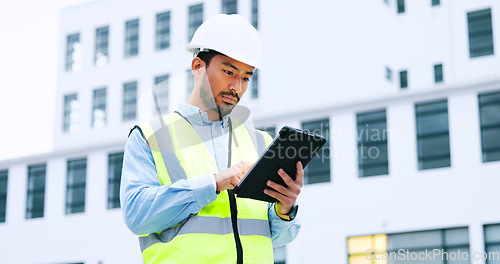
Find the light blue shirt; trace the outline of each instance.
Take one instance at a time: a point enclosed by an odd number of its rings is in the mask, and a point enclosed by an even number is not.
[[[120,200],[125,223],[132,232],[138,235],[153,233],[161,231],[171,227],[186,218],[197,213],[204,207],[217,199],[216,182],[213,174],[209,174],[178,181],[170,185],[162,185],[158,178],[154,161],[150,148],[138,129],[134,129],[128,139],[125,147],[120,192]],[[178,112],[188,120],[199,135],[215,161],[220,172],[228,169],[228,142],[229,138],[228,115],[219,121],[212,121],[208,119],[207,113],[192,105],[186,103],[179,106]],[[297,217],[291,221],[285,221],[278,217],[275,211],[274,204],[270,204],[268,212],[273,247],[283,246],[292,241],[297,235],[300,229],[300,223]]]

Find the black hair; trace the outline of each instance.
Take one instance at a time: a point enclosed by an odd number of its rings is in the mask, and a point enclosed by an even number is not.
[[[214,57],[217,55],[225,55],[221,53],[214,50],[210,50],[208,51],[203,51],[198,53],[197,56],[198,57],[203,61],[205,62],[206,66],[207,67],[208,67],[213,57]]]

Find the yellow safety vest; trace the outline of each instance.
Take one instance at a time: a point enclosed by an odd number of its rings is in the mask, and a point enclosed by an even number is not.
[[[216,200],[203,208],[195,215],[189,217],[172,227],[157,233],[143,235],[139,237],[140,244],[145,264],[156,263],[225,263],[236,264],[238,257],[241,264],[241,258],[244,263],[273,263],[273,255],[269,221],[268,220],[268,203],[250,199],[235,197],[231,190],[225,190],[219,194]],[[201,139],[188,121],[178,113],[173,113],[165,116],[163,120],[158,119],[151,122],[145,122],[139,126],[151,149],[159,179],[162,185],[169,185],[179,180],[186,179],[219,172],[216,164]],[[228,164],[232,166],[241,161],[255,162],[259,155],[271,143],[272,139],[267,133],[254,129],[255,136],[250,136],[252,132],[234,118],[230,118],[230,160]]]

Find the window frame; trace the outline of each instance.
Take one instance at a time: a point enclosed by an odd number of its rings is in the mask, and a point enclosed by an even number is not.
[[[139,55],[139,50],[140,28],[140,23],[139,18],[135,18],[137,19],[132,19],[125,22],[125,32],[124,36],[125,38],[124,53],[124,57],[127,58],[135,57]]]
[[[386,77],[385,75],[387,81],[392,82],[393,77],[393,73],[390,67],[386,66],[385,69],[386,73]]]
[[[78,93],[70,93],[72,94],[68,94],[64,95],[63,116],[63,132],[66,133],[72,133],[77,131],[78,129],[78,118],[76,117],[79,113],[78,114],[79,109],[78,104]],[[76,106],[72,107],[71,103],[72,101],[76,101]]]
[[[189,43],[191,40],[195,32],[202,23],[203,23],[204,19],[204,8],[203,3],[198,3],[200,4],[190,5],[188,9],[188,37],[187,42]],[[201,17],[200,15],[201,12]]]
[[[158,111],[157,106],[157,104],[162,115],[163,114],[167,114],[169,109],[169,97],[170,79],[170,75],[168,74],[163,74],[154,77],[154,86],[153,90],[155,98],[152,98],[157,101],[155,102],[154,103],[153,108],[156,113]]]
[[[434,82],[437,83],[442,83],[444,82],[443,69],[443,64],[441,63],[434,65]]]
[[[108,173],[107,204],[107,208],[110,209],[120,208],[120,185],[122,169],[123,160],[124,152],[117,152],[108,154]]]
[[[0,171],[0,208],[3,210],[0,210],[0,223],[2,223],[6,222],[7,205],[7,201],[9,189],[8,190],[9,176],[9,170],[7,169],[3,169],[1,170]]]
[[[85,213],[86,198],[87,166],[87,157],[81,158],[71,159],[67,160],[66,188],[65,214]],[[73,201],[78,190],[83,190],[83,197],[76,197],[78,198],[82,198],[76,201]],[[83,171],[83,176],[77,175],[78,171]],[[80,179],[72,178],[74,177],[83,177]],[[82,182],[75,183],[78,180]],[[71,196],[71,201],[69,200]]]
[[[137,93],[138,91],[138,82],[136,81],[129,81],[131,82],[124,83],[123,85],[122,116],[122,121],[125,122],[137,119],[138,103]],[[133,96],[129,95],[133,93]]]
[[[221,13],[230,15],[231,14],[238,14],[238,0],[222,0],[221,3],[222,4]]]
[[[252,0],[252,7],[251,11],[252,21],[252,26],[256,29],[258,29],[259,23],[259,0]]]
[[[257,69],[255,69],[252,76],[250,80],[251,86],[251,98],[253,99],[257,99],[259,96],[259,70]]]
[[[468,30],[469,50],[469,55],[470,59],[472,59],[492,55],[494,55],[494,48],[493,25],[491,8],[484,9],[473,11],[467,13],[467,26]],[[485,21],[489,22],[487,26],[488,27],[480,26],[472,28],[473,23],[480,23]],[[475,41],[482,38],[488,38],[487,41],[481,42],[479,46]]]
[[[74,56],[78,51],[76,47],[75,48],[75,44],[79,44],[81,43],[80,34],[78,31],[77,33],[69,34],[66,37],[66,43],[65,64],[65,71],[70,72],[75,72],[80,70],[76,67],[81,66],[79,61],[75,61]]]
[[[318,129],[322,132],[320,133],[326,140],[320,154],[320,150],[311,160],[308,165],[304,170],[304,184],[328,183],[332,181],[331,170],[331,164],[330,141],[330,117],[324,117],[326,118],[315,119],[304,121],[300,124],[303,130],[318,134],[317,131]],[[311,173],[311,169],[317,161],[319,159],[323,160],[321,164],[327,164],[325,168],[321,168],[317,169]],[[313,124],[321,124],[319,128],[314,127],[312,131],[307,126]],[[328,157],[322,157],[321,155],[325,153],[325,150],[328,154]],[[323,124],[326,124],[325,131],[323,129]]]
[[[495,223],[491,224],[484,224],[483,227],[484,247],[484,251],[488,254],[488,258],[486,259],[485,263],[488,264],[492,261],[491,260],[489,257],[489,253],[492,252],[497,252],[495,251],[491,251],[487,248],[494,246],[500,246],[500,240],[496,241],[489,241],[488,236],[487,230],[491,228],[498,227],[500,227],[500,223]]]
[[[400,89],[407,89],[408,87],[408,71],[406,70],[401,70],[399,73],[399,79]]]
[[[156,51],[159,51],[164,50],[170,48],[171,28],[171,11],[164,11],[166,12],[157,13],[156,16],[155,39],[155,47]]]
[[[451,167],[451,151],[449,127],[448,98],[424,102],[416,103],[414,108],[415,110],[416,135],[418,170],[421,171],[425,170]],[[442,131],[422,132],[420,127],[425,127],[427,123],[420,123],[424,118],[429,120],[426,122],[438,121],[439,115],[444,115],[446,118],[446,126]],[[432,155],[424,154],[429,151],[424,144],[432,141],[433,140],[443,140],[442,138],[447,141],[443,142],[447,147],[446,153],[437,155],[436,154]],[[432,163],[443,159],[448,161],[440,165],[428,165]],[[439,109],[439,104],[443,104],[446,106]],[[433,117],[437,119],[429,119]],[[435,144],[429,144],[434,146]]]
[[[396,3],[397,13],[400,14],[404,14],[405,12],[405,0],[397,0]]]
[[[92,108],[91,119],[91,127],[95,129],[97,128],[96,125],[96,110],[100,110],[104,112],[103,125],[104,128],[107,124],[107,110],[106,112],[107,106],[107,88],[105,87],[100,87],[102,88],[97,88],[93,90]]]
[[[102,27],[96,28],[95,35],[94,59],[94,65],[99,67],[103,67],[109,63],[109,26],[104,26]],[[102,64],[100,64],[99,59],[100,54],[104,54],[102,55],[106,57],[106,62]]]
[[[414,252],[428,250],[432,251],[433,249],[438,248],[449,254],[452,250],[457,249],[466,248],[470,252],[470,244],[469,228],[466,226],[458,226],[460,227],[455,227],[436,229],[422,230],[407,232],[381,234],[359,235],[347,237],[346,241],[347,255],[347,263],[350,263],[351,257],[360,257],[367,258],[369,255],[367,250],[371,249],[373,253],[378,253],[380,254],[384,252],[397,254],[400,249],[408,250],[410,252]],[[420,246],[408,247],[404,245],[401,245],[395,248],[389,248],[389,241],[391,237],[403,235],[428,233],[430,232],[438,232],[440,241],[439,245],[428,244],[427,246]],[[353,253],[350,249],[350,240],[354,240],[359,238],[360,240],[367,239],[370,241],[370,248],[363,251],[365,253]],[[459,243],[455,244],[452,242],[448,242],[447,238],[447,234],[452,233],[457,230],[463,230],[467,237],[467,243]],[[375,264],[380,262],[374,257],[371,257],[371,263]],[[385,243],[385,246],[381,246],[380,243]],[[383,255],[377,255],[381,258]],[[387,254],[387,260],[389,257]]]
[[[385,108],[378,110],[368,111],[357,113],[356,117],[357,145],[358,153],[358,174],[359,178],[387,175],[389,174],[389,166],[388,143],[387,116],[387,112]],[[363,158],[365,152],[360,150],[366,145],[370,147],[376,147],[385,146],[385,161],[366,162],[367,159]],[[371,125],[377,125],[383,123],[382,140],[372,140],[372,136],[364,133],[368,133],[368,129],[372,131],[369,127]],[[382,173],[366,173],[367,168],[380,167],[385,167]],[[360,134],[360,130],[366,128],[365,132]],[[383,117],[375,117],[378,115],[383,115]],[[361,140],[363,139],[368,139],[365,141]],[[381,164],[383,165],[376,165]]]
[[[491,107],[500,107],[500,89],[495,91],[491,91],[480,93],[478,95],[479,120],[481,140],[481,147],[482,161],[483,163],[490,162],[500,161],[500,147],[490,146],[492,144],[485,137],[485,133],[491,133],[491,131],[496,131],[500,130],[500,120],[497,122],[491,122],[491,120],[485,120],[484,117],[487,113],[484,108]],[[495,156],[491,157],[493,155],[498,155],[497,159]]]
[[[44,207],[45,200],[46,178],[46,164],[38,164],[34,165],[28,165],[27,186],[27,193],[25,217],[26,219],[43,218],[45,206]],[[38,181],[34,177],[41,177],[43,182],[42,186],[35,186]],[[36,206],[35,203],[39,202],[42,199],[41,206]],[[42,197],[37,198],[37,195]]]
[[[194,76],[191,68],[189,68],[186,73],[187,74],[186,78],[187,86],[187,100],[189,100],[191,94],[194,88]]]

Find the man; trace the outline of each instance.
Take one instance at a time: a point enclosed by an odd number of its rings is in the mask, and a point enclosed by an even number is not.
[[[256,67],[260,67],[260,41],[257,31],[240,15],[217,15],[203,23],[196,32],[187,49],[195,55],[191,65],[195,80],[192,93],[187,104],[181,104],[175,113],[134,127],[129,136],[125,149],[120,196],[124,219],[131,231],[140,236],[140,244],[145,263],[273,263],[272,248],[285,245],[295,238],[300,228],[298,221],[295,217],[297,210],[296,200],[303,183],[303,167],[297,162],[297,173],[295,181],[282,170],[278,172],[288,186],[285,187],[269,181],[266,193],[280,201],[272,204],[255,200],[236,197],[232,190],[248,171],[272,139],[268,134],[244,125],[244,121],[230,115],[248,87],[248,83]]]

